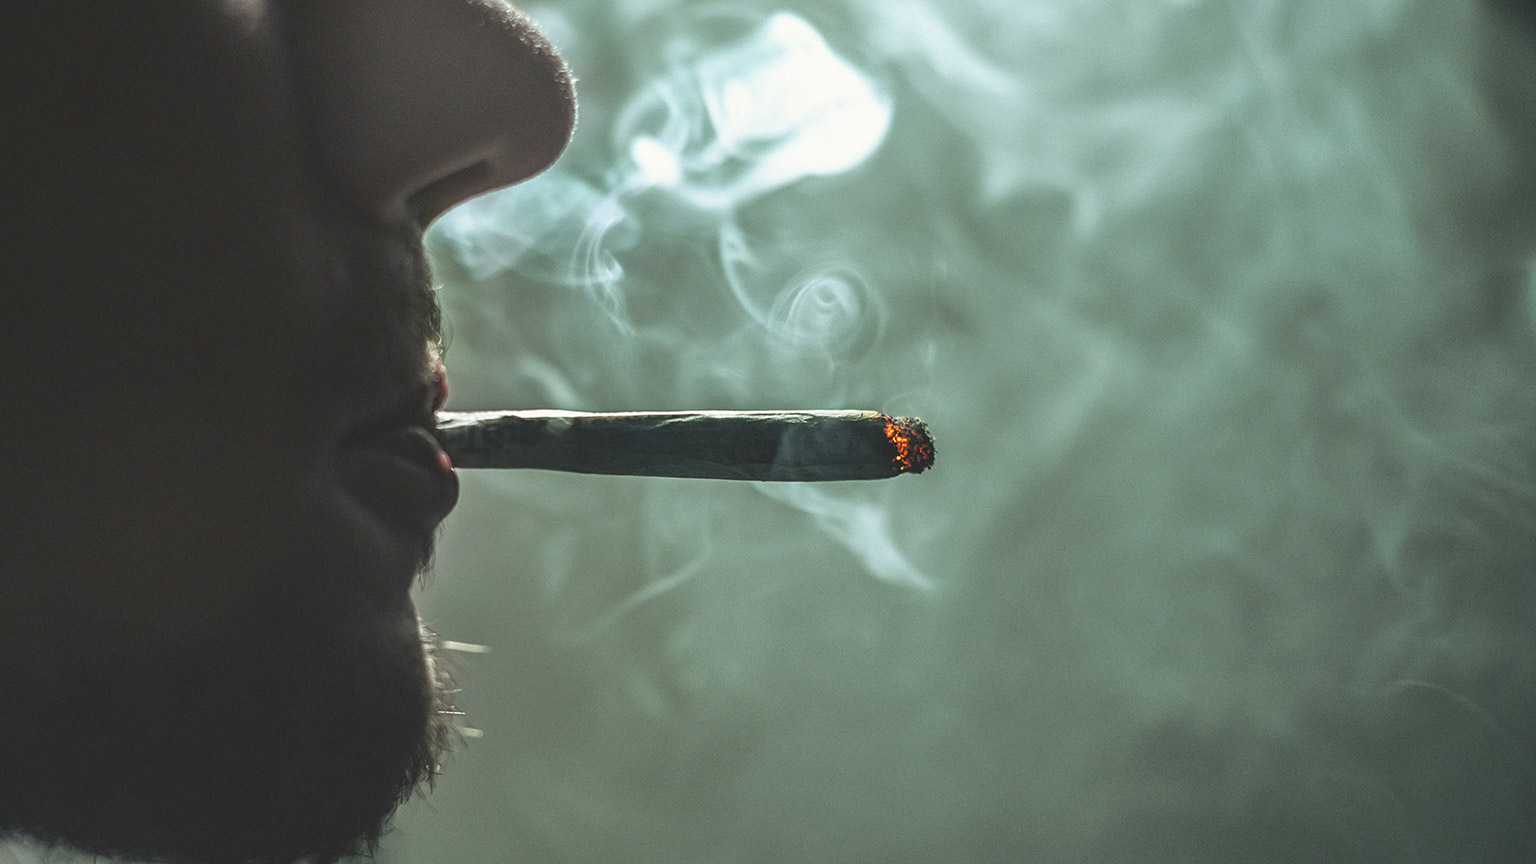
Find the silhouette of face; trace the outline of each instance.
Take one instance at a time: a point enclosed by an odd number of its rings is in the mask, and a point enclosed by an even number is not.
[[[65,4],[20,0],[0,14],[0,256],[10,328],[0,355],[7,366],[0,552],[0,691],[16,697],[0,718],[0,827],[108,853],[196,861],[291,861],[309,854],[332,859],[371,839],[397,803],[431,769],[444,733],[436,718],[437,686],[409,593],[458,488],[425,431],[445,392],[435,353],[437,313],[420,244],[421,227],[451,204],[540,171],[562,150],[573,123],[573,96],[562,64],[532,26],[496,0],[246,0]]]

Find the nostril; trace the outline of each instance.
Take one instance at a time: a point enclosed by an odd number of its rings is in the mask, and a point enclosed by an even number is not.
[[[532,25],[500,0],[329,0],[323,3],[293,3],[284,19],[319,161],[354,204],[382,221],[414,220],[423,226],[460,200],[531,177],[551,164],[567,143],[575,117],[570,78],[560,58]]]
[[[404,205],[407,216],[423,227],[455,204],[496,186],[494,169],[489,161],[483,159],[428,183],[406,197]]]

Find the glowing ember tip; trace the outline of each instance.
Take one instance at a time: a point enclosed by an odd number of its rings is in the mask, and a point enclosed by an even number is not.
[[[892,459],[893,466],[898,473],[919,473],[932,466],[935,456],[934,443],[925,423],[919,419],[910,417],[894,418],[886,417],[885,434],[895,450]]]

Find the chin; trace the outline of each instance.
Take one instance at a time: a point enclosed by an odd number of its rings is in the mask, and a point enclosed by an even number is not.
[[[0,788],[1,830],[121,858],[208,864],[272,864],[310,860],[329,862],[372,848],[397,805],[431,777],[450,735],[442,682],[432,655],[432,638],[420,625],[407,591],[373,592],[365,600],[343,591],[312,592],[299,603],[290,589],[276,588],[258,602],[235,611],[214,634],[152,653],[132,652],[72,660],[72,675],[38,678],[0,669],[0,686],[31,695],[25,711],[0,716],[0,750],[7,778]]]

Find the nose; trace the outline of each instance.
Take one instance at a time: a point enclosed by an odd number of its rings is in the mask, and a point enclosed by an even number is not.
[[[575,108],[570,76],[552,47],[525,17],[500,0],[308,0],[294,4],[286,28],[318,158],[344,194],[374,217],[389,222],[411,219],[423,226],[451,206],[477,194],[524,180],[546,168],[561,153],[573,129]]]

